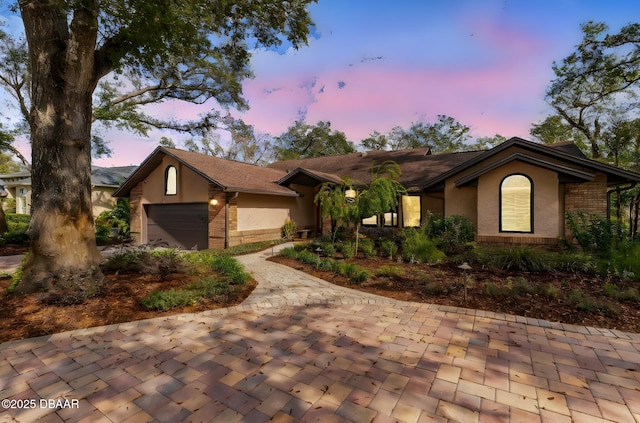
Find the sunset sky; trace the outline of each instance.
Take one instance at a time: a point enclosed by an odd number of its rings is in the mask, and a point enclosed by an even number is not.
[[[439,114],[449,115],[471,128],[472,137],[500,135],[529,138],[530,125],[543,119],[551,112],[544,100],[545,89],[553,77],[551,66],[572,52],[581,39],[580,24],[590,20],[604,21],[614,32],[627,23],[640,20],[640,4],[635,0],[600,1],[590,0],[402,0],[396,1],[350,0],[321,0],[310,8],[315,25],[307,46],[295,51],[284,46],[276,51],[254,51],[252,63],[255,78],[244,82],[244,94],[251,108],[247,113],[230,112],[242,118],[259,132],[281,135],[295,120],[303,118],[312,125],[319,121],[330,121],[333,129],[343,131],[351,141],[358,142],[376,130],[383,133],[398,125],[405,127],[416,121],[435,122]],[[121,132],[114,131],[103,134],[114,150],[113,158],[94,160],[97,166],[139,164],[157,145],[159,138],[164,135],[180,140],[175,134],[154,132],[149,140]],[[176,103],[158,106],[156,111],[163,116],[189,118],[216,105],[194,106]]]

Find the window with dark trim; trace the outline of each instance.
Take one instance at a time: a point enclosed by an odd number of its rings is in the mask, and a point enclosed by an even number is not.
[[[521,174],[513,174],[505,177],[501,182],[499,196],[500,208],[500,232],[533,233],[533,182],[528,176]]]
[[[166,167],[165,174],[165,195],[177,195],[177,170],[173,165]]]
[[[381,214],[376,215],[366,218],[362,219],[361,225],[366,226],[386,226],[384,227],[398,226],[398,214],[396,210]]]

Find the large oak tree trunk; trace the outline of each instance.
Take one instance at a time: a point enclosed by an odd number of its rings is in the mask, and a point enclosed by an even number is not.
[[[94,54],[97,29],[97,16],[89,9],[76,10],[69,25],[67,13],[53,2],[42,2],[35,0],[20,2],[28,42],[32,77],[31,141],[32,145],[32,216],[29,231],[31,249],[24,267],[23,278],[16,290],[20,293],[47,291],[46,300],[67,303],[78,302],[99,293],[104,278],[99,268],[101,256],[96,247],[91,198],[91,152],[90,137],[92,117],[92,95],[97,82],[94,67]]]

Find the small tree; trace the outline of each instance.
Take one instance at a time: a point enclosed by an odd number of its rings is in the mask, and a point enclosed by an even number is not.
[[[363,218],[387,212],[396,208],[398,204],[400,196],[407,193],[406,189],[396,180],[401,174],[400,166],[392,161],[387,161],[378,167],[372,162],[372,179],[369,185],[357,184],[345,177],[341,186],[328,182],[324,183],[315,198],[315,202],[320,205],[322,216],[355,224],[355,234],[356,238],[355,249],[357,255],[360,223]],[[350,203],[345,196],[347,188],[352,189],[354,185],[360,188],[356,196]]]

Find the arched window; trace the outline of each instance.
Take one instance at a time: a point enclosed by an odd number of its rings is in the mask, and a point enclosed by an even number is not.
[[[521,174],[514,174],[508,176],[503,179],[500,185],[500,232],[508,232],[533,233],[533,184],[530,178]]]
[[[165,195],[177,195],[177,169],[173,166],[167,166],[165,173]]]

